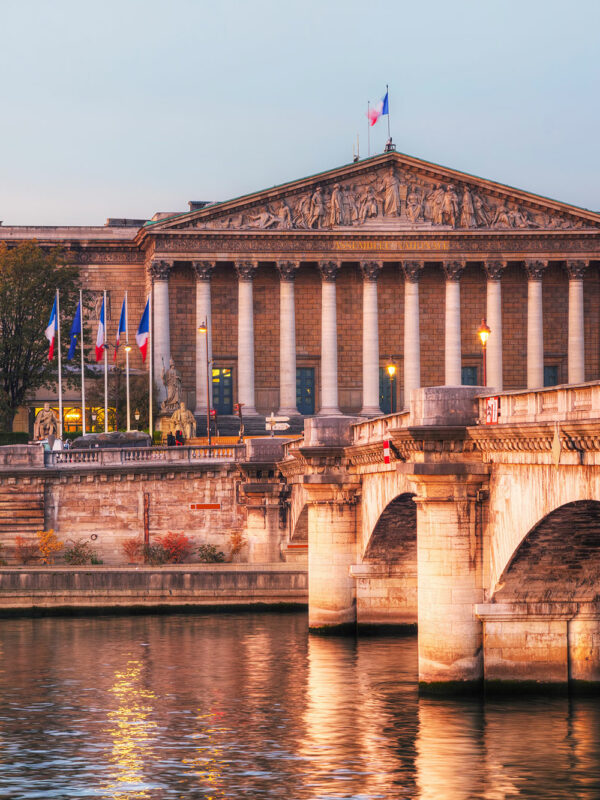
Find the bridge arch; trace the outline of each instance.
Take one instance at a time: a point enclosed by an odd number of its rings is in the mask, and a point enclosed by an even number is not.
[[[503,571],[495,588],[493,599],[499,603],[512,603],[529,602],[540,603],[563,602],[593,603],[600,601],[600,500],[579,500],[562,505],[545,516],[530,530],[521,542]]]
[[[379,560],[390,563],[411,560],[416,564],[417,530],[417,524],[416,505],[414,501],[414,493],[404,492],[391,501],[382,512],[377,521],[367,544],[363,557],[364,561]]]

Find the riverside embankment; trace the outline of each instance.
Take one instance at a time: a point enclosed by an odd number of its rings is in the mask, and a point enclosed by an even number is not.
[[[230,606],[305,606],[308,601],[308,581],[306,569],[290,564],[271,564],[175,565],[156,567],[141,566],[118,567],[46,567],[0,568],[0,616],[27,613],[80,612],[169,608],[173,609]]]

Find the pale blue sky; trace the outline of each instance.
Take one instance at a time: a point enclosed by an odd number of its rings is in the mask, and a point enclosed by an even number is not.
[[[600,52],[600,2],[596,0],[411,0],[301,0],[103,0],[0,0],[1,147],[0,218],[6,224],[102,224],[107,216],[149,217],[156,211],[184,211],[188,200],[225,199],[350,162],[356,133],[360,134],[362,155],[366,155],[366,103],[379,100],[389,82],[392,136],[402,152],[600,211]],[[373,129],[371,153],[382,151],[386,136],[385,121]]]

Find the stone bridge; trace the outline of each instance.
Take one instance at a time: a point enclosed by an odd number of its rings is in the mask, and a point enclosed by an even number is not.
[[[303,439],[288,443],[280,469],[290,487],[289,542],[308,541],[309,577],[309,622],[313,630],[355,625],[386,624],[418,625],[420,683],[431,688],[455,685],[466,688],[481,682],[518,681],[542,683],[592,682],[600,679],[600,382],[535,391],[501,393],[498,424],[485,424],[488,404],[482,387],[446,387],[418,389],[412,394],[410,410],[368,421],[338,417],[307,419]]]

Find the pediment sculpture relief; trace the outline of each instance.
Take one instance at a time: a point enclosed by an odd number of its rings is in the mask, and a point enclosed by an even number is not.
[[[262,202],[234,214],[221,215],[214,209],[214,218],[201,217],[193,226],[199,229],[314,230],[328,230],[336,228],[395,229],[415,230],[436,228],[449,229],[576,229],[586,227],[587,223],[573,215],[553,211],[546,213],[540,209],[527,207],[516,199],[482,191],[472,184],[465,182],[435,181],[413,169],[401,169],[394,166],[344,180],[322,182],[307,190],[284,196],[274,201]]]

